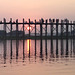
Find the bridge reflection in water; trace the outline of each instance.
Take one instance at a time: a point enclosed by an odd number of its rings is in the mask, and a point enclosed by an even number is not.
[[[8,60],[9,61],[11,62],[9,63],[14,63],[12,62],[13,60],[19,62],[19,61],[23,61],[23,62],[27,60],[28,58],[30,62],[31,61],[35,61],[34,62],[38,60],[36,59],[41,59],[43,61],[48,60],[46,61],[51,61],[51,59],[55,59],[53,60],[57,59],[74,58],[75,56],[75,39],[63,40],[49,40],[45,39],[45,40],[40,39],[42,40],[38,40],[34,39],[36,40],[26,39],[28,40],[6,40],[0,41],[0,64],[2,63],[6,64]]]

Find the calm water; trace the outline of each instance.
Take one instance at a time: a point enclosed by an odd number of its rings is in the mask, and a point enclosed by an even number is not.
[[[73,40],[58,40],[58,42],[55,40],[31,40],[27,39],[29,40],[18,40],[20,41],[16,40],[10,40],[2,41],[1,39],[0,44],[0,74],[3,75],[10,75],[8,74],[15,75],[24,75],[24,74],[28,75],[32,74],[30,75],[75,75],[75,40],[71,39]]]

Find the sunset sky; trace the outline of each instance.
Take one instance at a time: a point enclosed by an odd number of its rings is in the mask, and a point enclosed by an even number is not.
[[[14,20],[18,18],[20,20],[22,20],[22,18],[25,18],[26,20],[30,18],[33,20],[37,19],[37,20],[41,18],[47,19],[52,18],[57,18],[61,19],[62,17],[62,19],[67,18],[71,20],[75,20],[75,0],[0,0],[0,20],[1,20],[5,17],[8,21],[10,18],[14,18],[12,19]]]

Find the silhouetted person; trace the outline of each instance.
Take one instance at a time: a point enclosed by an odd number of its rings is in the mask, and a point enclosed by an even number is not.
[[[42,17],[39,21],[42,23],[44,23],[44,19]]]

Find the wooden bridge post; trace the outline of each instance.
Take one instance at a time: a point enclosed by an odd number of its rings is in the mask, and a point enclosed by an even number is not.
[[[46,27],[45,32],[45,38],[46,36],[45,43],[45,47],[46,57],[47,55],[47,21],[49,20],[46,20],[46,25],[45,29]]]
[[[29,40],[30,38],[30,18],[29,20]]]
[[[72,56],[72,39],[73,35],[71,34],[73,34],[72,29],[72,21],[69,23],[71,23],[70,28],[71,29],[70,32],[70,36],[71,40],[70,38],[71,44],[70,42],[71,47],[70,51],[71,49],[70,53]]]
[[[64,23],[62,19],[61,21],[61,55],[63,55],[63,24],[64,26],[63,22]]]
[[[35,58],[36,56],[36,19],[35,21]]]
[[[42,40],[42,22],[40,22],[40,36]]]
[[[11,43],[11,49],[10,56],[12,60],[12,18],[10,18],[10,27],[11,25],[10,29],[11,27],[11,32],[10,36],[11,40],[10,45]]]
[[[24,37],[25,39],[24,34],[25,36],[24,29],[24,18],[23,21],[23,61],[25,57],[25,44]]]
[[[12,40],[12,18],[10,18],[10,24],[11,32],[10,37]]]
[[[4,35],[3,33],[4,37],[3,36],[4,40],[3,43],[4,47],[4,56],[3,54],[4,58],[4,65],[6,62],[6,19],[4,17]]]
[[[73,37],[75,40],[75,20],[73,23]]]
[[[71,20],[71,25],[69,26],[71,26],[70,30],[71,28],[70,33],[71,31],[70,37],[74,37],[73,36],[72,27],[72,22]],[[73,38],[71,38],[71,39],[72,39]]]
[[[40,55],[42,59],[42,21],[41,23],[42,19],[40,22]]]
[[[23,40],[24,38],[25,33],[24,32],[25,32],[24,29],[24,18],[23,20]]]
[[[49,21],[51,25],[50,24],[51,36],[51,56],[54,56],[53,51],[53,23],[51,19],[49,19]]]
[[[59,19],[56,19],[56,54],[58,57],[58,27]]]
[[[73,23],[73,53],[75,56],[75,20]]]
[[[68,25],[69,21],[70,20],[66,20],[66,54],[67,56],[69,52],[68,51],[68,29],[69,23]]]
[[[46,20],[46,24],[45,35],[47,38],[47,21],[49,20]]]
[[[6,19],[4,17],[4,39],[6,39]]]
[[[16,21],[16,40],[17,40],[19,35],[17,34],[19,34],[18,27],[18,18]]]
[[[30,57],[30,18],[29,20],[29,59]]]
[[[18,59],[18,42],[19,44],[18,39],[18,18],[16,21],[16,59]]]

